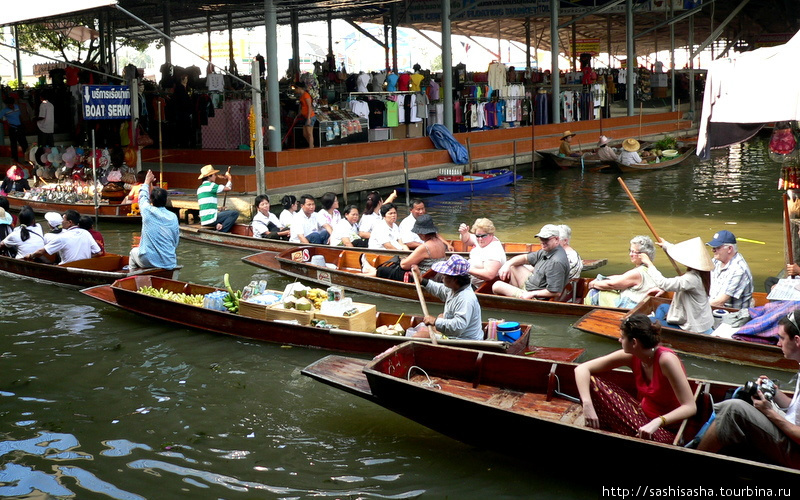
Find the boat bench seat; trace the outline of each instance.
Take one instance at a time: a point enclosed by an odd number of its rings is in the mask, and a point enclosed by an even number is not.
[[[128,258],[114,254],[107,254],[97,257],[96,257],[74,261],[64,264],[59,264],[59,266],[85,269],[99,271],[104,271],[109,272],[122,270],[123,266],[127,265]]]

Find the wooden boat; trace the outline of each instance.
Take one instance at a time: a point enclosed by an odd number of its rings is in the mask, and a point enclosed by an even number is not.
[[[610,163],[609,161],[600,159],[594,151],[576,151],[583,154],[581,157],[561,156],[557,153],[542,151],[536,151],[543,159],[542,163],[544,167],[554,169],[584,168],[585,169],[597,168]]]
[[[626,477],[635,477],[638,485],[647,478],[664,480],[664,468],[653,464],[680,464],[680,484],[699,479],[707,486],[712,478],[711,471],[725,471],[717,477],[729,486],[736,477],[758,479],[758,485],[785,485],[800,478],[800,471],[626,436],[586,427],[574,377],[574,364],[511,356],[417,343],[407,343],[395,347],[369,361],[331,355],[302,369],[303,374],[336,388],[367,399],[452,438],[476,446],[495,450],[528,460],[539,461],[544,467],[558,467],[566,463],[574,463],[577,454],[593,458],[590,466],[580,468],[581,480],[618,477],[623,463]],[[732,385],[691,379],[690,384],[698,404],[698,413],[681,427],[678,436],[688,443],[710,415],[713,401],[721,401]],[[634,375],[626,371],[614,371],[603,376],[635,395]]]
[[[30,278],[81,288],[112,283],[117,280],[130,276],[143,275],[151,275],[169,278],[175,277],[182,266],[171,270],[156,268],[138,269],[131,272],[126,268],[128,264],[128,256],[124,256],[108,253],[103,256],[80,260],[58,265],[41,263],[0,256],[0,271],[23,277]]]
[[[202,228],[198,225],[180,225],[180,237],[186,240],[232,248],[251,249],[260,251],[279,252],[299,247],[298,243],[280,240],[253,237],[252,226],[245,224],[235,224],[231,232],[227,233]],[[537,243],[502,243],[508,257],[541,249],[541,245]],[[607,259],[596,259],[592,260],[583,260],[584,270],[592,270],[607,264]],[[466,257],[469,255],[465,245],[459,240],[447,240],[454,248],[454,252]],[[411,253],[407,251],[382,249],[370,249],[369,252],[374,254],[401,255]],[[307,244],[302,247],[343,250],[352,247],[333,247],[329,245],[315,244]]]
[[[409,189],[411,193],[420,194],[434,194],[467,193],[509,185],[515,181],[514,173],[507,169],[499,169],[466,175],[452,176],[439,176],[435,179],[415,179],[409,180]],[[405,192],[405,188],[398,188],[397,192]],[[523,178],[518,175],[515,180]]]
[[[366,275],[361,272],[361,260],[363,254],[372,266],[378,266],[392,256],[373,254],[369,251],[353,250],[344,250],[338,247],[318,247],[302,246],[278,253],[264,252],[244,257],[243,261],[249,264],[278,272],[285,275],[313,282],[325,286],[336,285],[366,294],[391,297],[404,300],[419,301],[414,283],[407,283]],[[535,313],[580,316],[597,307],[582,304],[588,278],[572,281],[558,301],[527,300],[495,295],[491,293],[491,283],[485,283],[476,291],[481,307]],[[326,267],[320,267],[310,263],[315,256],[321,256],[325,259]],[[429,300],[440,303],[439,299],[425,293]],[[432,276],[436,273],[429,272],[428,276]],[[613,309],[622,313],[622,309]]]
[[[44,214],[48,212],[56,212],[62,214],[66,211],[72,209],[83,215],[95,216],[95,207],[93,204],[77,203],[61,203],[42,201],[27,199],[9,195],[7,196],[10,210],[15,211],[19,211],[23,206],[28,205],[38,214]],[[100,220],[112,222],[136,223],[141,224],[141,215],[131,215],[132,204],[109,203],[105,202],[99,205],[97,213]]]
[[[137,276],[119,280],[110,285],[99,286],[82,290],[83,294],[134,313],[190,328],[262,341],[366,354],[377,354],[391,347],[410,340],[405,337],[333,328],[329,329],[283,322],[213,310],[138,293],[139,289],[146,286],[181,293],[205,295],[219,289],[212,287],[150,276]],[[523,332],[519,339],[512,343],[497,341],[475,341],[452,339],[441,339],[439,343],[481,350],[517,354],[534,353],[535,355],[557,360],[575,360],[584,349],[536,347],[528,346],[531,326],[523,324]],[[422,317],[377,312],[377,325],[392,325],[398,322],[405,329],[422,321]],[[423,342],[430,342],[430,339],[414,339]]]
[[[682,353],[703,358],[718,359],[744,364],[780,370],[797,371],[797,362],[786,359],[779,347],[775,346],[730,339],[664,326],[661,333],[662,344]],[[615,340],[619,338],[621,321],[628,316],[636,313],[651,314],[660,304],[669,303],[668,299],[657,297],[648,297],[634,308],[627,312],[600,310],[591,311],[577,321],[573,326],[580,330]],[[756,299],[757,303],[765,299],[765,293]]]
[[[621,173],[642,172],[662,169],[678,165],[688,158],[693,155],[695,151],[693,147],[687,146],[678,149],[679,155],[668,159],[662,159],[657,163],[645,163],[625,165],[617,161],[606,165],[594,167],[590,170],[606,173]]]

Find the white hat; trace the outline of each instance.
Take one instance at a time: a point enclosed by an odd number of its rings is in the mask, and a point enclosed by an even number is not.
[[[714,267],[706,249],[700,237],[696,237],[691,239],[672,245],[667,248],[667,254],[675,261],[687,267],[701,271],[711,271]]]
[[[598,147],[608,144],[609,140],[609,139],[607,136],[603,135],[601,135],[598,141]]]
[[[4,208],[0,207],[0,223],[5,224],[9,224],[9,225],[13,223],[13,217],[9,214],[6,212]]]
[[[45,214],[45,218],[49,224],[53,229],[61,225],[63,220],[62,215],[56,212],[49,212]]]
[[[534,237],[540,238],[547,239],[554,237],[560,237],[560,230],[558,226],[551,224],[545,224],[541,229]]]

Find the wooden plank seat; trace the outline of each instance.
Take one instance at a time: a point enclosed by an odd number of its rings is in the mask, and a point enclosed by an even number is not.
[[[64,264],[58,264],[62,267],[67,267],[85,269],[100,271],[121,271],[124,266],[128,264],[128,257],[115,254],[106,254],[101,256],[74,261]]]

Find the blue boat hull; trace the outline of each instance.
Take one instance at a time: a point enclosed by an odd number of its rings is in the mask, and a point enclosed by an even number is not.
[[[409,188],[412,193],[419,194],[437,194],[466,193],[498,187],[504,186],[514,182],[514,173],[509,170],[498,170],[496,171],[488,171],[485,173],[497,173],[499,174],[488,178],[477,178],[473,180],[455,181],[439,181],[435,179],[425,180],[409,180]],[[401,187],[398,192],[405,191]],[[516,176],[519,179],[523,176]]]

